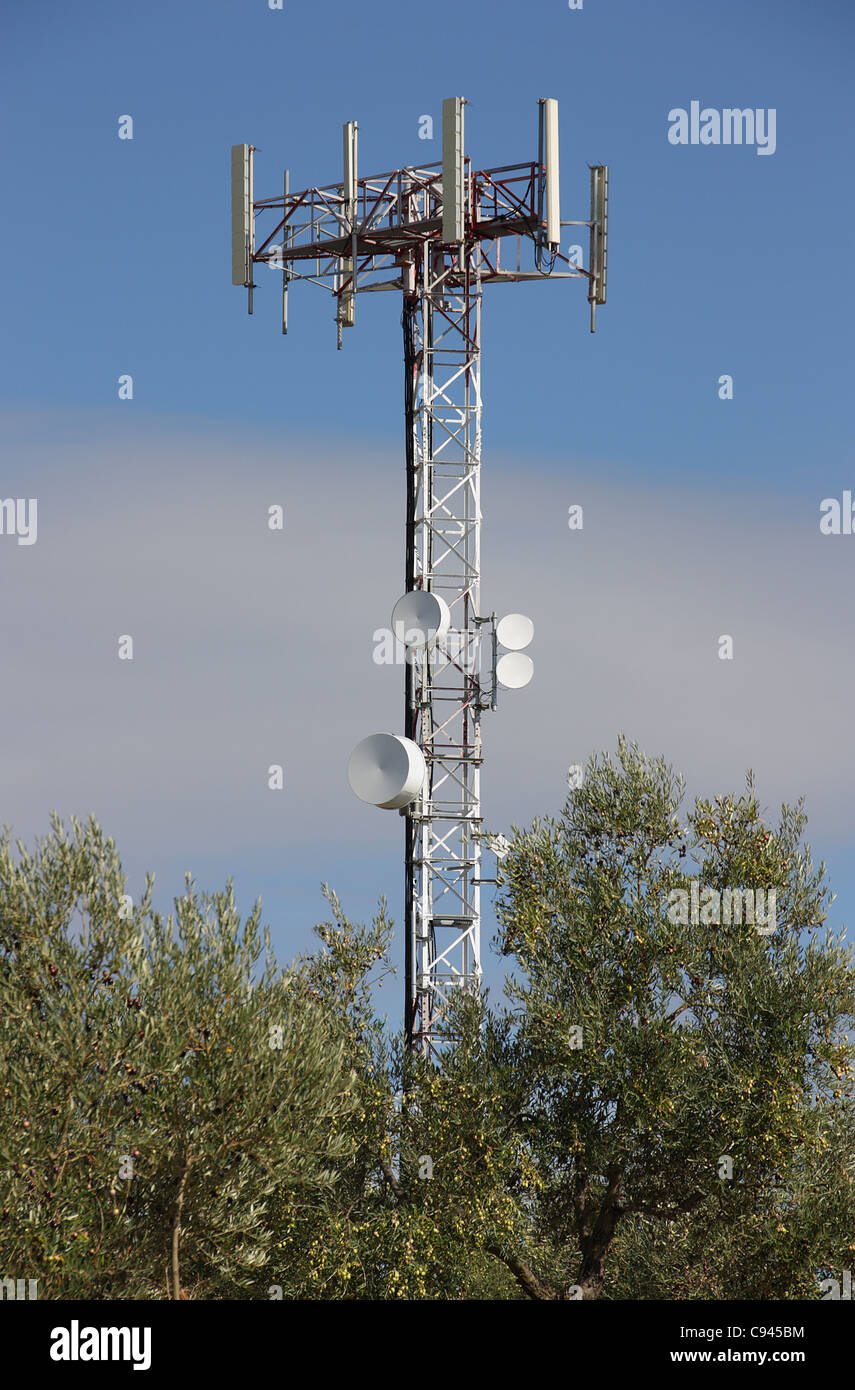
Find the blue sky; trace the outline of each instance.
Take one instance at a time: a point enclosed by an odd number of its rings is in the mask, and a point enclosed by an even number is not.
[[[366,629],[383,623],[400,579],[403,517],[400,310],[392,295],[359,302],[358,326],[337,353],[331,302],[312,286],[292,294],[290,336],[278,331],[278,276],[261,272],[254,316],[229,280],[228,147],[242,140],[256,145],[256,197],[275,196],[289,166],[292,188],[340,176],[341,123],[356,119],[363,174],[438,159],[442,97],[464,95],[468,151],[480,167],[533,159],[539,96],[557,96],[560,115],[563,217],[585,217],[589,162],[608,162],[611,178],[608,302],[592,339],[578,282],[487,288],[484,316],[484,595],[545,616],[541,692],[489,728],[483,803],[499,825],[559,807],[568,761],[581,761],[623,729],[713,792],[740,786],[736,767],[766,768],[770,802],[807,790],[817,857],[827,857],[840,896],[835,920],[852,918],[855,879],[846,711],[851,706],[851,538],[818,536],[819,501],[851,487],[851,9],[845,1],[437,3],[425,12],[379,0],[368,14],[339,3],[270,11],[265,0],[8,5],[3,16],[5,314],[0,405],[5,437],[2,496],[40,496],[40,544],[11,551],[1,539],[7,614],[27,612],[40,637],[11,618],[18,651],[7,683],[5,818],[26,834],[46,828],[47,812],[97,811],[135,872],[156,869],[168,897],[188,866],[212,889],[232,872],[244,904],[260,891],[282,955],[308,945],[327,877],[356,915],[385,891],[400,918],[400,825],[370,821],[370,812],[318,801],[321,834],[304,844],[297,807],[265,836],[239,797],[242,738],[298,743],[313,685],[275,664],[295,650],[325,688],[346,688],[362,720],[399,707],[397,676],[322,641],[306,608],[311,586],[350,589],[365,574]],[[160,571],[163,624],[151,623],[142,647],[162,665],[132,718],[105,673],[100,727],[122,726],[123,779],[115,748],[77,747],[74,698],[53,708],[44,692],[44,641],[63,652],[58,679],[86,689],[98,657],[135,620],[144,631],[146,572]],[[669,593],[686,597],[682,639],[737,629],[737,662],[743,653],[759,662],[737,697],[711,697],[719,662],[688,677],[683,704],[657,703],[654,651]],[[776,108],[778,148],[674,147],[667,140],[669,110],[700,105]],[[566,667],[552,669],[544,639],[563,612],[572,626],[613,577],[612,612],[628,605],[654,636],[631,655],[606,622],[586,634],[588,690],[569,651]],[[290,549],[291,562],[253,558],[241,526],[251,506],[283,501],[298,532],[313,526],[315,545]],[[591,497],[591,521],[571,561],[567,535],[540,531],[551,511]],[[257,630],[240,607],[242,574],[282,595]],[[187,671],[195,621],[221,650],[202,691]],[[168,664],[169,582],[188,599]],[[181,560],[182,537],[208,526],[192,577]],[[176,783],[175,758],[199,734],[198,761]],[[216,729],[239,747],[219,783]],[[215,583],[221,557],[234,545],[227,596]],[[135,377],[133,403],[117,399],[119,374]],[[204,725],[238,663],[243,677]],[[734,376],[734,400],[720,402],[717,377]],[[263,722],[247,693],[267,682]],[[119,116],[134,116],[134,141],[119,141]],[[431,114],[437,140],[418,139],[419,118]],[[231,604],[231,625],[217,630],[216,611]],[[316,739],[319,765],[340,752]],[[381,519],[389,534],[377,550],[371,530]]]

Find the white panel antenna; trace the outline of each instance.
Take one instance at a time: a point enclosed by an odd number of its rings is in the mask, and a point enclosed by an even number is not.
[[[561,239],[558,116],[558,99],[540,99],[540,156],[543,168],[545,203],[541,213],[544,224],[544,241],[553,250],[559,248]]]
[[[282,265],[282,333],[287,335],[288,327],[288,292],[289,270],[283,256]],[[290,184],[290,171],[286,169],[283,175],[283,210],[287,213]],[[290,241],[290,230],[283,242],[283,250]]]
[[[595,331],[596,306],[606,304],[609,173],[607,166],[591,166],[591,203],[589,268],[591,273],[588,298],[591,308],[591,332]]]
[[[253,147],[247,144],[239,144],[231,147],[231,216],[232,238],[232,284],[248,286],[252,283],[252,256],[254,252],[253,209]]]
[[[464,132],[464,100],[461,96],[443,99],[442,114],[442,243],[462,243],[464,239],[465,221]]]
[[[338,318],[339,327],[353,327],[355,322],[355,295],[354,274],[356,262],[356,237],[358,170],[358,124],[354,121],[343,125],[343,199],[344,233],[351,236],[351,255],[340,258],[339,269],[341,290]]]

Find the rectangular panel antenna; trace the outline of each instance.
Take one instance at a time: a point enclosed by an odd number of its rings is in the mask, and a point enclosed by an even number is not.
[[[464,240],[465,220],[464,141],[464,99],[460,97],[443,99],[442,116],[442,243],[460,243]]]
[[[560,190],[559,167],[558,114],[558,99],[541,99],[540,106],[542,126],[541,143],[545,188],[545,220],[544,239],[551,248],[556,249],[560,246]]]
[[[254,241],[252,205],[253,201],[253,147],[247,144],[239,144],[231,147],[231,211],[232,233],[232,283],[238,285],[249,285],[252,280],[251,270]]]
[[[608,166],[591,166],[591,212],[589,268],[591,273],[588,297],[591,308],[591,332],[595,331],[595,320],[596,306],[606,304],[608,209],[609,175]]]
[[[288,200],[290,188],[290,171],[285,169],[283,177],[283,217],[285,221],[285,229],[283,229],[283,251],[291,244],[291,230],[287,221],[288,211]],[[282,331],[283,335],[287,334],[288,322],[288,281],[289,275],[287,262],[283,255],[282,306]]]
[[[339,259],[340,284],[344,285],[349,279],[352,283],[341,293],[339,309],[339,322],[343,328],[355,325],[355,289],[353,282],[355,267],[355,233],[357,214],[358,147],[358,123],[349,121],[343,125],[343,211],[346,224],[344,230],[350,233],[352,241],[352,255]]]

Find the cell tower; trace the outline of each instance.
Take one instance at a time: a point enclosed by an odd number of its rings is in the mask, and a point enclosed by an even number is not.
[[[339,349],[344,329],[354,327],[357,294],[392,290],[403,295],[406,449],[405,591],[392,611],[392,634],[403,657],[405,677],[404,734],[372,734],[355,748],[348,767],[350,786],[362,800],[385,809],[398,809],[405,821],[405,1027],[411,1048],[431,1057],[449,1036],[444,1017],[453,991],[480,987],[480,885],[483,836],[480,793],[482,711],[496,708],[498,688],[523,688],[534,668],[524,651],[535,631],[528,617],[483,613],[480,594],[481,470],[481,301],[484,284],[563,278],[586,278],[592,333],[597,306],[606,301],[608,169],[592,166],[590,219],[562,223],[559,199],[558,102],[541,99],[537,161],[475,171],[464,149],[464,98],[452,97],[442,103],[442,162],[359,178],[356,121],[344,125],[342,180],[292,193],[287,169],[279,197],[254,199],[253,145],[232,146],[232,280],[248,290],[248,312],[253,313],[254,267],[262,263],[282,270],[282,332],[287,334],[289,286],[302,279],[332,291]],[[561,227],[589,227],[589,267],[582,268],[580,248],[561,254]],[[267,217],[269,230],[261,240],[255,223]]]

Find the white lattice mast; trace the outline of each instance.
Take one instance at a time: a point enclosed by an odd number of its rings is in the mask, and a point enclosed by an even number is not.
[[[343,329],[354,325],[357,294],[399,289],[403,296],[407,470],[405,591],[392,610],[392,627],[405,659],[405,734],[373,734],[354,749],[347,772],[352,788],[365,802],[400,811],[405,820],[406,1030],[411,1047],[430,1057],[448,1036],[447,1007],[454,991],[480,987],[481,878],[481,714],[496,705],[497,687],[520,688],[532,677],[532,663],[521,651],[534,634],[530,619],[481,612],[481,434],[480,343],[482,288],[487,283],[587,277],[592,331],[596,306],[605,302],[608,172],[603,165],[591,169],[591,219],[562,224],[559,209],[557,101],[541,100],[538,161],[474,172],[464,150],[464,100],[454,97],[443,102],[443,159],[440,165],[410,167],[363,179],[358,178],[356,122],[344,126],[342,182],[291,194],[286,170],[281,198],[254,200],[252,145],[232,148],[232,282],[246,286],[251,314],[256,263],[282,268],[282,332],[288,332],[288,286],[298,278],[330,287],[335,298],[339,348]],[[561,225],[590,228],[589,267],[581,267],[581,247],[563,257],[559,247]],[[256,219],[271,212],[281,215],[265,239],[257,245]],[[511,260],[502,265],[502,247],[510,238]],[[510,649],[498,659],[499,643]]]
[[[408,492],[413,544],[408,549],[406,590],[424,590],[440,596],[448,607],[450,625],[443,641],[414,649],[405,710],[406,736],[417,743],[426,760],[426,779],[408,814],[405,880],[408,945],[406,979],[409,1036],[417,1049],[427,1052],[440,1032],[451,989],[478,986],[480,979],[480,902],[481,816],[480,793],[482,685],[481,636],[484,623],[480,603],[481,459],[480,316],[480,246],[476,243],[460,252],[430,248],[417,260],[415,298],[405,309],[405,332],[413,335],[405,350],[414,378],[414,402],[408,426],[412,431],[412,485]]]

